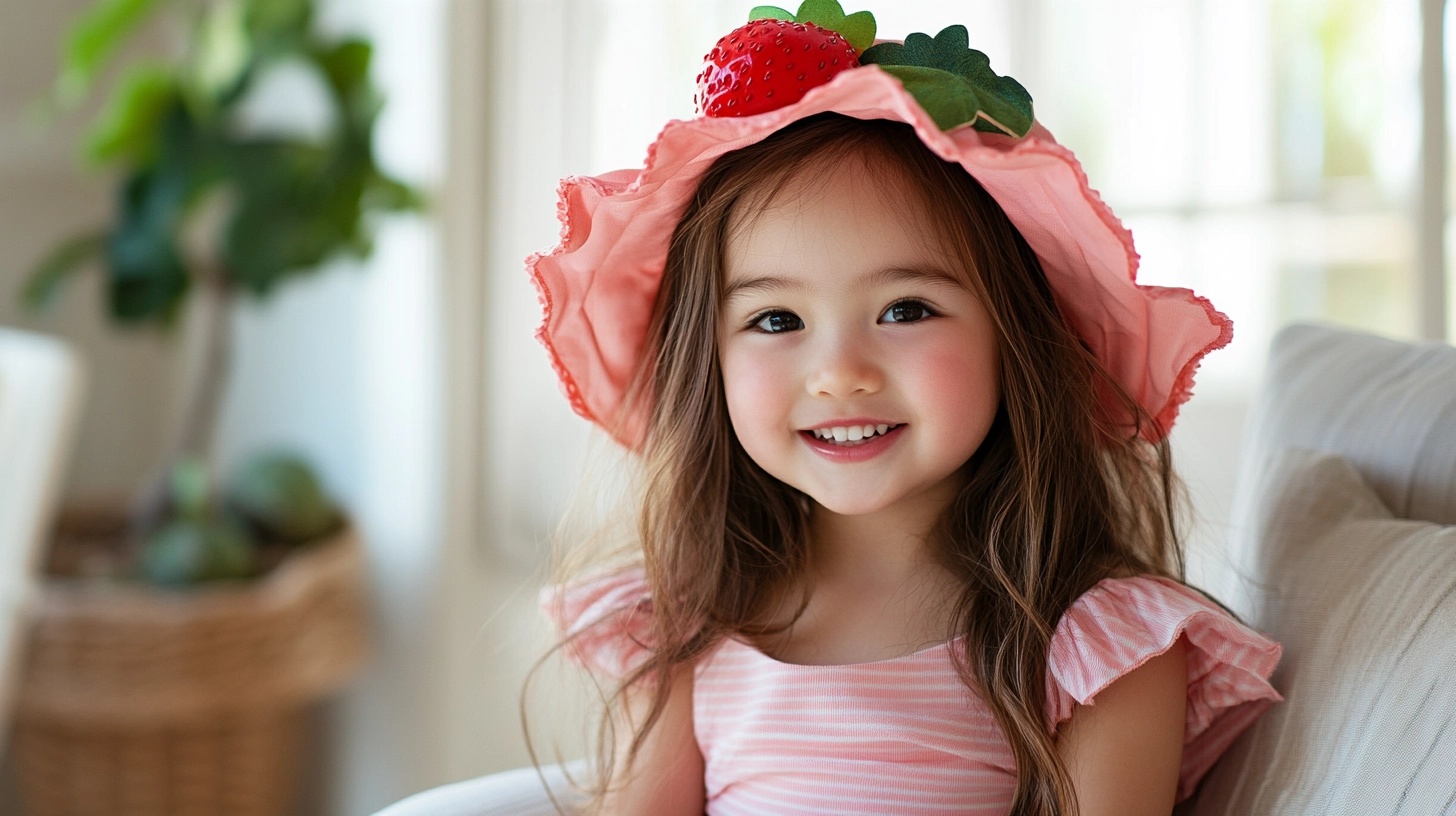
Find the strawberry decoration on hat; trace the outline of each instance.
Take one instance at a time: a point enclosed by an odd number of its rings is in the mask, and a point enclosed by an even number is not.
[[[1032,98],[1015,79],[995,75],[985,54],[968,47],[968,30],[962,25],[949,26],[933,38],[921,33],[912,34],[903,42],[875,42],[876,22],[868,10],[846,15],[838,0],[805,0],[797,14],[772,6],[759,6],[750,12],[750,22],[722,37],[705,57],[706,65],[697,78],[698,90],[695,101],[700,114],[709,117],[743,117],[767,112],[798,102],[805,94],[851,68],[874,64],[899,79],[944,131],[968,123],[979,130],[1023,137],[1030,131],[1033,120]]]
[[[707,64],[697,78],[698,90],[696,101],[700,113],[709,117],[744,116],[766,112],[799,101],[809,89],[825,84],[840,72],[859,65],[859,54],[873,42],[876,22],[868,11],[846,16],[837,0],[806,0],[797,16],[777,7],[763,6],[753,9],[750,22],[722,37],[705,58]]]

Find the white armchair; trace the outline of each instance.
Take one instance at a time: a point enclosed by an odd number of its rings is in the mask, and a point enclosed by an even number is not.
[[[564,768],[554,765],[543,768],[540,775],[532,768],[523,768],[447,785],[417,794],[379,812],[374,816],[575,816],[583,802],[582,794],[572,788],[566,776],[579,779],[585,767],[579,763]],[[548,787],[561,806],[559,810],[546,792]]]
[[[38,571],[41,546],[53,515],[80,412],[82,375],[76,355],[57,340],[0,326],[0,755],[4,752],[23,643],[25,610]]]

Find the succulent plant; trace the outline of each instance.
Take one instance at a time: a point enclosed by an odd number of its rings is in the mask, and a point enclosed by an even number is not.
[[[215,484],[205,461],[192,456],[176,464],[170,473],[167,522],[144,537],[135,568],[140,577],[160,586],[179,587],[211,581],[249,578],[259,574],[259,543],[299,546],[334,533],[344,522],[343,514],[326,493],[317,475],[301,457],[287,452],[265,452],[249,458],[236,471],[223,490]]]
[[[329,534],[342,525],[342,514],[325,493],[319,479],[304,460],[292,454],[271,452],[258,455],[245,462],[233,476],[226,493],[227,505],[269,539],[292,545],[302,544]]]
[[[245,528],[235,520],[225,515],[214,518],[194,519],[175,519],[150,536],[142,550],[137,566],[142,576],[151,583],[166,587],[187,587],[210,581],[251,578],[256,574],[256,551]]]
[[[257,572],[256,550],[247,531],[237,518],[218,507],[206,462],[190,457],[176,464],[171,472],[169,502],[172,512],[170,520],[145,538],[136,567],[141,576],[155,584],[168,587],[186,587],[206,581],[249,578]]]

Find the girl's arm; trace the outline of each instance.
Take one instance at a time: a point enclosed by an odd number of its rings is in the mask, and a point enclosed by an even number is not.
[[[1063,724],[1058,733],[1057,748],[1070,773],[1077,792],[1080,816],[1169,816],[1175,802],[1183,746],[1188,680],[1185,639],[1180,636],[1173,647],[1123,676],[1098,693],[1093,705],[1077,706],[1070,720]]]
[[[703,758],[695,738],[692,715],[693,670],[691,665],[680,667],[674,674],[666,706],[640,749],[635,762],[613,784],[602,805],[601,816],[704,816],[706,797]],[[637,723],[643,722],[651,702],[651,688],[639,687],[629,693],[627,709],[617,723],[617,756],[625,760]]]

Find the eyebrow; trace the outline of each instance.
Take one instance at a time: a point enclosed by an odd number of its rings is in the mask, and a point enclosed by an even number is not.
[[[880,286],[899,283],[925,283],[935,285],[950,285],[962,290],[967,288],[960,279],[941,269],[933,267],[889,267],[865,274],[850,283],[862,286]],[[803,282],[775,275],[765,275],[741,279],[729,284],[724,294],[725,303],[755,292],[803,291],[807,288]]]

